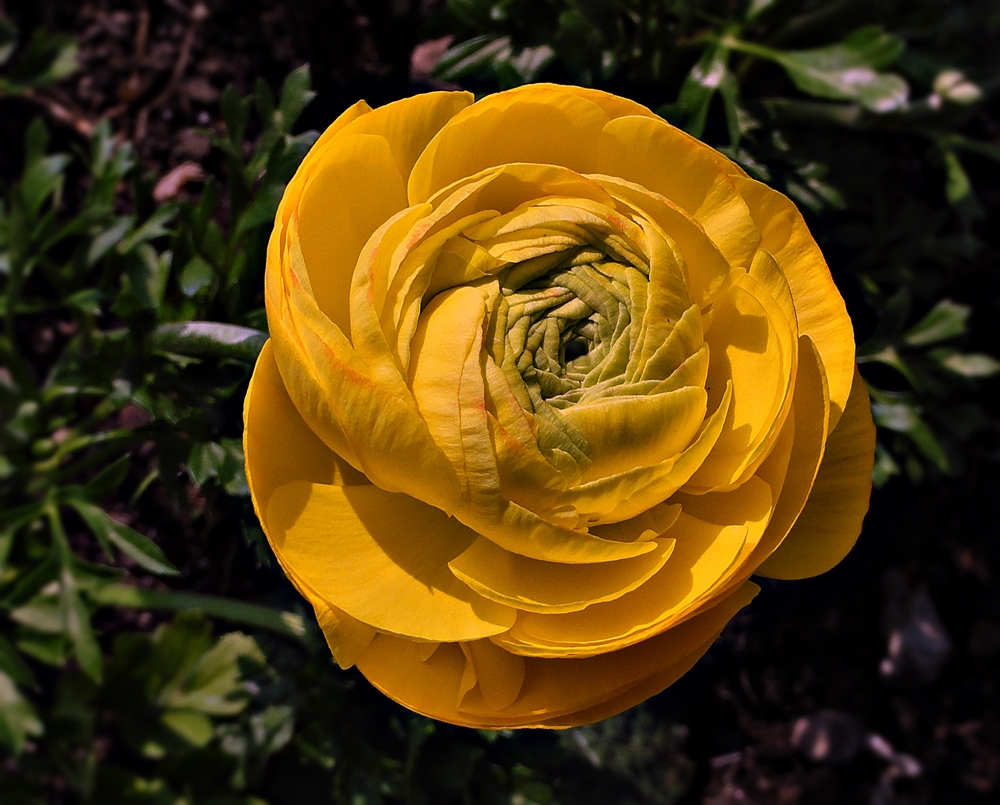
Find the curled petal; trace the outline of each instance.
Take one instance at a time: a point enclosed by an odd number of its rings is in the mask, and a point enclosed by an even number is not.
[[[871,490],[871,473],[874,462],[875,434],[866,388],[860,374],[856,372],[853,387],[842,416],[827,441],[824,455],[806,504],[791,530],[779,547],[760,567],[761,574],[773,578],[805,578],[823,573],[839,563],[854,545],[861,530],[861,524],[868,507]]]

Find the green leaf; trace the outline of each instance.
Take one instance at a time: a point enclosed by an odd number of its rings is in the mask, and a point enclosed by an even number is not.
[[[157,238],[164,237],[170,233],[168,226],[177,216],[179,209],[178,204],[168,203],[161,206],[147,219],[126,238],[119,243],[118,250],[120,254],[127,254],[139,246]]]
[[[268,337],[266,333],[241,326],[203,321],[159,325],[151,334],[151,344],[155,349],[189,356],[239,360],[249,363],[255,361]]]
[[[889,430],[904,433],[911,439],[923,455],[934,463],[939,470],[946,473],[950,471],[950,462],[943,448],[928,425],[920,416],[916,409],[910,404],[903,402],[896,403],[874,402],[872,406],[873,417],[876,424]]]
[[[119,244],[135,223],[134,216],[124,216],[117,219],[115,223],[95,237],[87,250],[86,261],[88,267],[95,264],[108,252]]]
[[[452,46],[441,58],[432,72],[435,77],[444,80],[456,80],[487,73],[497,60],[506,58],[511,54],[512,49],[509,37],[497,37],[493,35],[482,35]]]
[[[0,636],[0,672],[4,673],[18,685],[26,687],[36,687],[37,683],[31,669],[16,650],[4,637]]]
[[[726,39],[735,49],[773,61],[782,66],[799,89],[813,96],[839,100],[855,100],[871,112],[882,113],[895,111],[906,106],[910,88],[900,75],[880,72],[897,60],[905,45],[902,40],[876,26],[868,26],[857,30],[840,43],[816,49],[797,51],[781,51],[755,44]]]
[[[949,203],[963,220],[970,221],[983,218],[985,213],[975,193],[970,180],[960,160],[953,149],[944,149],[942,153],[946,170],[946,177],[945,192]]]
[[[150,572],[159,575],[175,575],[179,572],[169,561],[161,549],[153,541],[125,525],[116,521],[101,508],[80,500],[72,500],[71,504],[78,512],[107,553],[107,545],[112,544],[141,567]]]
[[[966,323],[971,313],[971,309],[967,306],[956,303],[949,299],[945,299],[940,302],[920,321],[905,334],[904,341],[911,346],[922,346],[942,341],[963,335],[966,330]]]
[[[69,156],[64,154],[53,154],[34,161],[28,166],[19,185],[20,193],[27,212],[29,216],[35,216],[48,198],[60,189],[63,181],[63,174],[70,161]]]
[[[196,255],[184,266],[179,275],[178,283],[182,293],[189,298],[195,296],[202,290],[211,286],[216,274],[214,267],[200,256]]]
[[[123,455],[104,468],[84,485],[84,493],[90,500],[99,501],[107,497],[119,488],[127,477],[131,462],[131,455]]]
[[[311,90],[311,79],[308,65],[304,65],[290,72],[285,79],[282,86],[278,108],[280,116],[279,128],[286,133],[290,133],[293,126],[304,110],[312,101],[317,94]]]
[[[0,18],[0,65],[5,64],[13,54],[17,46],[18,38],[18,30],[8,19]]]
[[[17,688],[10,676],[0,670],[0,744],[7,745],[14,754],[19,754],[23,749],[27,736],[40,736],[43,732],[43,726],[34,709]]]
[[[204,746],[211,740],[214,729],[211,719],[203,713],[193,710],[171,710],[162,714],[160,720],[163,726],[191,748],[200,748]]]
[[[200,487],[204,485],[210,478],[217,477],[220,469],[226,457],[225,452],[221,445],[213,442],[193,444],[187,463],[188,474],[194,484]]]
[[[301,642],[307,635],[305,624],[301,616],[259,605],[222,597],[199,594],[150,590],[124,585],[113,585],[94,592],[90,599],[104,605],[145,609],[163,609],[183,612],[200,611],[215,619],[225,620],[247,627],[263,629]]]
[[[10,619],[35,631],[47,634],[61,634],[64,627],[64,621],[57,595],[53,593],[47,593],[36,596],[27,603],[12,610],[9,614]]]
[[[170,266],[165,254],[162,258],[149,243],[141,243],[125,255],[125,268],[122,280],[122,291],[115,303],[114,308],[119,315],[127,316],[148,310],[154,310],[162,306]]]
[[[68,635],[81,670],[96,683],[101,681],[103,670],[103,657],[92,628],[90,620],[90,613],[78,592],[71,571],[68,567],[64,567],[60,578],[60,608],[66,633]]]
[[[201,657],[192,671],[176,684],[164,690],[160,698],[163,705],[172,709],[189,709],[212,715],[234,715],[242,711],[249,701],[250,695],[243,681],[244,675],[264,665],[265,661],[263,653],[255,641],[244,633],[232,632],[221,637],[210,650]]]
[[[1000,372],[1000,362],[991,356],[984,354],[971,353],[971,354],[954,353],[941,358],[939,362],[946,369],[962,376],[970,378],[979,378],[992,376]]]
[[[730,49],[720,41],[708,46],[699,60],[692,68],[680,90],[678,101],[688,115],[685,130],[693,136],[700,138],[703,134],[711,101],[729,74],[727,65]]]

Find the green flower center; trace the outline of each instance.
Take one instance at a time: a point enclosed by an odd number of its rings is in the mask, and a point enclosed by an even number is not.
[[[647,270],[623,261],[619,255],[596,247],[583,247],[529,260],[505,270],[499,277],[503,296],[496,318],[495,345],[503,348],[492,353],[516,385],[523,385],[535,413],[546,407],[560,409],[597,396],[603,396],[622,385],[631,347],[630,333],[637,299],[646,297]]]

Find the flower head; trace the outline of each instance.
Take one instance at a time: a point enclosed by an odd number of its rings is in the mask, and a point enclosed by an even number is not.
[[[852,327],[822,255],[790,200],[745,175],[734,163],[631,101],[592,90],[536,84],[473,102],[466,93],[429,93],[372,110],[361,102],[343,114],[314,146],[284,194],[269,249],[265,296],[272,338],[261,354],[247,398],[245,448],[251,492],[264,529],[285,572],[312,605],[340,666],[357,665],[373,684],[408,707],[438,719],[476,727],[573,726],[615,714],[671,684],[695,662],[756,590],[750,574],[797,579],[836,565],[855,542],[868,502],[875,436],[865,388],[855,371]]]

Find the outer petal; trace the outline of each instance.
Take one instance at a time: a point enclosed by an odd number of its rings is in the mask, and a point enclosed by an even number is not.
[[[409,178],[408,195],[411,203],[425,201],[440,189],[485,169],[509,163],[536,163],[564,166],[581,173],[593,172],[593,154],[596,141],[609,118],[602,108],[587,98],[563,92],[558,88],[542,85],[526,88],[520,92],[491,95],[455,116],[435,137],[417,161]]]
[[[825,375],[816,350],[808,336],[801,336],[799,343],[799,364],[795,383],[792,413],[786,426],[792,433],[783,433],[775,450],[760,470],[760,474],[775,490],[778,496],[768,527],[748,564],[751,568],[760,565],[781,544],[804,507],[811,491],[822,459],[829,430],[829,393]]]
[[[641,117],[623,117],[610,122],[603,130],[592,172],[620,178],[640,185],[674,202],[696,219],[732,266],[749,267],[760,240],[760,234],[731,177],[721,169],[714,150],[661,120]]]
[[[875,433],[867,391],[860,374],[856,372],[852,390],[842,417],[827,440],[825,454],[807,503],[792,529],[780,546],[761,566],[760,574],[774,578],[789,579],[819,575],[839,563],[853,546],[860,532],[863,518],[868,508],[871,489],[871,473],[874,461]]]
[[[406,206],[405,184],[397,169],[389,143],[384,138],[370,134],[340,135],[306,182],[297,210],[298,226],[297,235],[315,299],[320,308],[346,335],[350,333],[350,293],[351,281],[357,260],[370,236],[387,220]],[[355,122],[367,121],[367,115]]]
[[[801,334],[808,335],[818,350],[829,383],[831,406],[831,428],[835,426],[847,402],[853,381],[855,348],[853,330],[843,299],[836,287],[822,254],[808,230],[800,212],[788,198],[759,182],[746,178],[734,177],[735,182],[762,236],[761,246],[771,254],[780,266],[789,284]]]
[[[408,707],[433,718],[465,726],[484,728],[535,727],[562,728],[592,721],[591,714],[596,712],[602,717],[613,715],[669,685],[688,669],[704,653],[735,613],[752,599],[758,588],[749,583],[711,609],[660,636],[621,651],[592,658],[550,660],[526,659],[525,674],[518,698],[504,710],[496,711],[473,689],[466,694],[459,708],[456,704],[466,665],[465,654],[455,646],[443,645],[424,661],[418,644],[379,634],[359,660],[358,667],[375,687]]]
[[[253,501],[259,512],[264,512],[273,490],[292,479],[339,485],[356,485],[369,483],[367,479],[329,448],[309,429],[289,397],[281,378],[275,361],[272,341],[267,341],[258,358],[244,404],[244,452],[248,482]]]
[[[325,600],[380,631],[426,641],[454,641],[476,639],[500,633],[513,623],[515,611],[483,599],[452,575],[446,564],[472,544],[475,534],[436,509],[404,495],[389,493],[373,486],[344,487],[294,482],[279,487],[272,495],[262,522],[278,558]]]
[[[606,653],[640,642],[666,630],[716,589],[718,581],[732,566],[746,543],[748,528],[744,524],[719,525],[698,520],[682,513],[678,521],[664,536],[677,540],[673,554],[658,574],[634,591],[615,600],[590,606],[584,611],[553,615],[530,613],[521,615],[509,634],[494,639],[515,652],[531,656],[568,658]]]
[[[405,182],[408,178],[413,166],[429,142],[450,119],[473,103],[474,97],[470,92],[429,92],[403,99],[378,108],[344,126],[341,136],[356,134],[374,134],[383,137],[389,144],[396,167]]]

